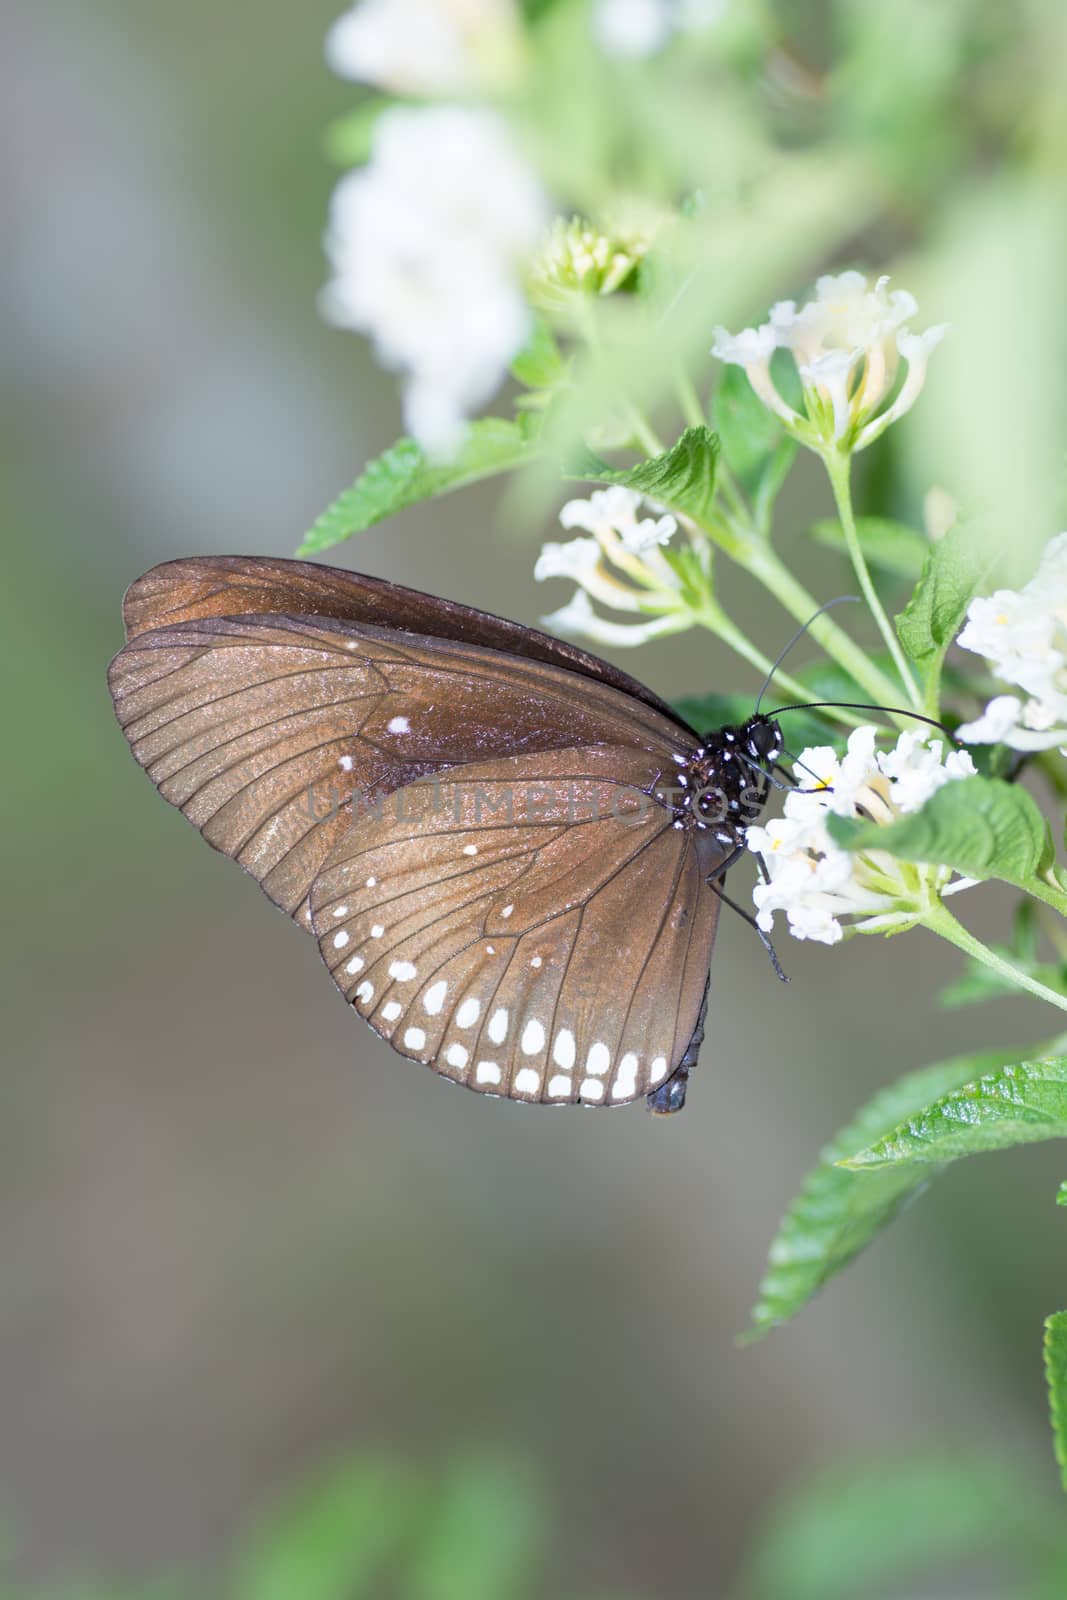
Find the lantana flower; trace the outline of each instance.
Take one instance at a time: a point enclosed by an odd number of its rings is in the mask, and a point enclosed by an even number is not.
[[[747,847],[763,859],[769,879],[753,890],[759,928],[770,931],[776,911],[784,911],[792,936],[833,945],[845,936],[844,918],[858,931],[871,932],[914,924],[933,899],[967,886],[971,880],[954,879],[951,868],[905,863],[878,849],[852,853],[838,846],[826,829],[829,816],[859,817],[884,825],[919,809],[943,784],[976,774],[970,754],[954,750],[942,758],[943,743],[921,731],[902,732],[893,751],[876,750],[877,729],[866,725],[851,733],[843,759],[829,746],[803,750],[793,769],[802,786],[786,796],[783,816],[747,830]]]
[[[945,334],[945,325],[936,325],[917,335],[907,325],[918,309],[912,294],[902,290],[888,291],[888,277],[879,277],[871,289],[863,273],[850,271],[817,279],[815,299],[798,308],[793,300],[773,305],[767,323],[733,334],[718,326],[712,351],[722,361],[742,365],[757,396],[803,444],[820,451],[829,446],[848,451],[864,449],[913,406],[924,384],[929,354]],[[802,385],[806,414],[802,416],[783,398],[771,374],[771,359],[778,348],[791,352]],[[885,405],[896,383],[901,358],[908,368],[895,400]]]
[[[431,456],[447,458],[463,443],[465,418],[489,399],[530,333],[530,314],[522,288],[524,272],[544,226],[546,204],[538,179],[517,151],[504,122],[487,110],[445,106],[388,110],[377,121],[371,163],[345,176],[334,192],[325,244],[335,274],[321,298],[324,312],[334,322],[370,336],[382,365],[405,374],[405,420],[410,431]]]
[[[650,213],[642,218],[624,219],[600,227],[580,217],[557,218],[545,235],[531,267],[529,282],[530,294],[535,303],[549,310],[565,309],[573,295],[609,295],[626,283],[649,250],[661,218]]]
[[[545,543],[533,571],[536,581],[559,577],[572,579],[579,585],[570,603],[540,620],[556,634],[580,635],[603,644],[633,646],[688,625],[688,612],[681,600],[679,578],[661,552],[677,531],[676,518],[648,506],[640,495],[620,485],[594,492],[589,499],[570,500],[562,509],[559,520],[565,530],[580,529],[587,535],[562,543]],[[653,615],[642,623],[613,622],[594,611],[592,600],[621,613]]]
[[[1026,698],[1008,694],[992,698],[980,718],[959,728],[958,736],[968,743],[1002,743],[1025,752],[1067,745],[1067,531],[1049,541],[1035,575],[1020,591],[1002,590],[971,602],[958,644],[984,657],[996,677],[1023,690]]]
[[[521,20],[516,0],[359,0],[335,22],[327,37],[327,60],[338,74],[397,94],[419,96],[463,94],[507,84],[513,76],[521,47]]]

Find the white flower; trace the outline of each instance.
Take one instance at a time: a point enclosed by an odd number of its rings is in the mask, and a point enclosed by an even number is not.
[[[592,27],[596,41],[605,54],[619,58],[642,59],[656,54],[667,42],[672,32],[673,18],[669,0],[596,0],[592,18]]]
[[[1006,694],[993,698],[980,718],[958,729],[959,737],[970,743],[1002,742],[1021,751],[1067,746],[1067,535],[1066,531],[1055,536],[1046,547],[1036,573],[1021,591],[1002,590],[971,602],[958,644],[986,658],[995,676],[1025,692],[1026,700]]]
[[[859,919],[855,925],[865,932],[914,922],[928,897],[961,889],[969,879],[951,883],[951,869],[901,863],[878,849],[852,854],[834,843],[825,824],[829,815],[858,816],[882,825],[920,809],[943,784],[975,774],[974,764],[966,752],[952,751],[942,760],[942,743],[919,731],[902,733],[891,752],[876,751],[877,730],[869,726],[854,730],[841,760],[829,746],[803,750],[794,767],[802,787],[787,794],[783,817],[746,830],[748,848],[763,858],[770,879],[753,890],[759,927],[769,932],[776,911],[784,911],[793,937],[834,944],[844,937],[843,918]]]
[[[918,310],[914,298],[905,291],[887,291],[888,278],[880,277],[870,289],[863,273],[852,271],[818,278],[815,297],[799,309],[792,300],[773,305],[766,323],[735,335],[716,327],[713,352],[719,359],[743,366],[757,396],[805,443],[818,450],[830,444],[855,451],[864,448],[914,405],[924,383],[929,354],[946,332],[943,324],[916,335],[904,324]],[[806,416],[798,415],[782,396],[771,377],[770,360],[777,348],[790,351],[796,364],[805,396]],[[893,404],[882,410],[894,386],[901,357],[908,364],[905,379]]]
[[[326,51],[329,64],[340,75],[396,93],[417,96],[459,94],[505,82],[512,76],[521,41],[520,20],[515,0],[361,0],[335,22],[327,36]]]
[[[578,528],[588,535],[565,543],[545,543],[533,571],[537,582],[554,577],[573,578],[581,587],[567,607],[541,620],[556,632],[582,633],[603,643],[633,645],[686,625],[687,611],[680,605],[678,576],[661,552],[677,531],[677,521],[672,515],[639,516],[646,503],[639,494],[621,486],[613,486],[565,504],[560,513],[560,524],[567,530]],[[589,597],[615,610],[627,613],[657,613],[655,621],[636,625],[611,622],[601,618],[592,608]]]
[[[323,295],[323,312],[337,324],[368,334],[383,365],[406,374],[405,419],[410,430],[431,455],[447,457],[462,444],[465,418],[489,399],[529,334],[530,317],[521,288],[521,272],[540,235],[545,209],[540,184],[514,148],[505,125],[491,112],[454,107],[389,110],[377,121],[371,163],[342,179],[333,196],[326,245],[334,275]]]
[[[687,626],[684,617],[677,615],[663,615],[641,624],[626,624],[613,622],[596,614],[586,592],[579,588],[567,604],[555,612],[542,617],[540,623],[550,631],[563,636],[582,637],[607,646],[633,647],[643,644],[656,637],[676,631]]]

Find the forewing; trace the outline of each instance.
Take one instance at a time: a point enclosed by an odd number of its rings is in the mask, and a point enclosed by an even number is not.
[[[315,615],[403,630],[422,635],[481,645],[557,666],[611,686],[674,719],[676,715],[657,695],[627,673],[567,642],[485,612],[380,579],[316,563],[261,557],[215,556],[180,559],[155,567],[131,584],[123,601],[127,638],[159,627],[208,618],[254,614]]]
[[[380,816],[362,816],[339,842],[311,889],[312,917],[324,959],[344,996],[396,1050],[473,1089],[529,1102],[617,1105],[634,1100],[668,1078],[680,1062],[700,1016],[719,904],[706,885],[694,833],[672,825],[671,814],[649,797],[659,774],[658,762],[629,746],[562,749],[490,762],[400,792],[383,805]]]
[[[498,752],[555,749],[575,742],[631,744],[644,748],[669,771],[672,752],[692,742],[676,724],[617,690],[551,665],[469,645],[325,618],[275,616],[204,619],[140,633],[114,658],[109,679],[118,718],[136,757],[162,793],[217,847],[253,875],[276,904],[307,922],[306,892],[323,862],[351,825],[353,813],[421,777]]]

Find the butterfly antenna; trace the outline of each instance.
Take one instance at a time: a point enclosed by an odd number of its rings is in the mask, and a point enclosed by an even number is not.
[[[906,708],[892,707],[863,703],[839,702],[813,702],[792,704],[777,708],[768,715],[773,719],[787,712],[799,710],[810,710],[830,708],[871,711],[894,716],[904,716],[920,721],[938,729],[955,745],[959,743],[952,731],[942,722]]]
[[[833,608],[843,603],[859,603],[859,596],[845,595],[834,598],[819,607],[793,635],[774,661],[760,689],[756,704],[755,714],[759,716],[760,706],[776,672],[790,652],[809,630],[819,617]]]

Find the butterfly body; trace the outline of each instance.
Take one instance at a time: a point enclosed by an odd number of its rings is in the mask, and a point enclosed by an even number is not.
[[[317,938],[323,959],[346,1000],[398,1051],[479,1092],[540,1104],[620,1105],[645,1095],[657,1110],[679,1109],[702,1031],[720,881],[767,797],[767,772],[782,747],[776,724],[765,717],[700,738],[650,691],[611,665],[533,630],[381,581],[311,564],[233,557],[170,563],[138,580],[126,598],[128,642],[111,667],[116,713],[135,755],[167,798]]]

